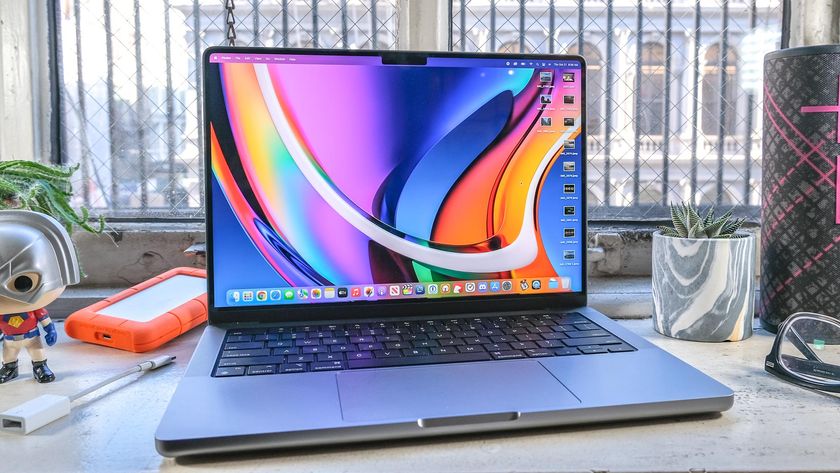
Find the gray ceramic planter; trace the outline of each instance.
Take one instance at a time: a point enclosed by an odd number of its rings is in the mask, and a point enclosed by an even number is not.
[[[656,331],[670,337],[688,340],[713,342],[742,340],[752,335],[752,320],[754,312],[755,280],[755,237],[751,234],[739,234],[741,238],[723,239],[688,239],[663,236],[659,231],[653,234],[652,267],[653,319]]]

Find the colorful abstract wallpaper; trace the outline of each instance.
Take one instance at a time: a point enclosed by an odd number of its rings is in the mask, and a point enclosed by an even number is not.
[[[583,290],[583,210],[582,70],[579,62],[531,63],[503,59],[429,58],[427,65],[384,65],[378,56],[282,56],[266,55],[212,57],[205,78],[210,161],[212,166],[211,207],[214,306],[352,301],[354,288],[377,287],[361,299],[389,299],[388,285],[423,284],[410,296],[494,295]],[[493,290],[450,292],[448,283],[483,281]],[[344,289],[346,299],[321,297],[325,290]],[[447,295],[438,291],[446,283]]]

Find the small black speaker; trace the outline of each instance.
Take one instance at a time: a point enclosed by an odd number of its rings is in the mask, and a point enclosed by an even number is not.
[[[773,52],[765,56],[764,69],[762,164],[762,211],[760,304],[759,308],[762,327],[775,332],[779,324],[792,313],[803,311],[817,312],[836,317],[840,314],[840,210],[838,196],[838,156],[840,152],[840,44],[789,49]]]

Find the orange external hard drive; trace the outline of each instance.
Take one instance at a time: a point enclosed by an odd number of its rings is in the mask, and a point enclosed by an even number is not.
[[[171,270],[70,315],[65,322],[65,331],[70,337],[90,343],[136,352],[145,352],[156,348],[206,321],[207,315],[206,272],[200,269],[183,267]]]

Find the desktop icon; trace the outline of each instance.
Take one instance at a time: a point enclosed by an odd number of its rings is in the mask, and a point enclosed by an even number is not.
[[[269,296],[272,301],[276,301],[281,299],[282,297],[281,291],[274,289],[276,290],[271,290]]]
[[[564,228],[564,238],[573,238],[577,235],[576,234],[575,228]]]
[[[409,284],[404,284],[402,287],[402,294],[405,295],[412,295],[413,293],[413,285]]]
[[[388,291],[387,287],[385,286],[377,286],[377,296],[382,297],[386,296]]]
[[[567,216],[573,216],[576,214],[576,210],[574,206],[564,206],[564,215]]]
[[[576,165],[574,161],[564,161],[563,164],[563,171],[566,172],[575,172],[576,170]]]
[[[575,140],[566,140],[564,144],[565,151],[566,150],[573,150],[576,148],[576,144]]]
[[[434,295],[438,294],[439,290],[439,288],[437,284],[429,284],[427,290],[428,294],[433,295]]]
[[[563,120],[563,125],[568,127],[576,125],[575,124],[575,119],[572,117],[564,117]]]
[[[400,294],[400,287],[397,285],[393,285],[389,286],[389,295],[392,296],[399,296]]]
[[[265,301],[268,299],[268,295],[267,291],[263,290],[259,290],[256,294],[257,301]]]
[[[565,72],[562,74],[562,78],[563,82],[574,82],[574,73],[569,72]]]
[[[234,303],[236,303],[240,302],[240,292],[238,291],[232,291],[231,293],[231,297]]]
[[[346,287],[342,287],[337,289],[337,296],[340,298],[344,298],[348,297],[348,290]]]
[[[489,288],[489,286],[488,282],[482,281],[483,282],[479,282],[477,285],[478,292],[487,292]]]
[[[244,291],[242,294],[242,298],[243,302],[249,302],[253,301],[254,295],[253,291]]]
[[[448,283],[443,283],[442,285],[441,283],[440,290],[441,294],[449,294],[451,290],[451,285]]]
[[[314,288],[310,290],[310,295],[312,299],[320,299],[322,296],[322,289],[318,288]]]
[[[367,297],[371,297],[374,295],[375,291],[373,286],[368,286],[364,287],[364,296]]]
[[[574,101],[575,97],[571,95],[565,95],[563,99],[564,104],[574,104],[575,100]]]
[[[540,72],[539,80],[540,78],[540,83],[546,84],[551,82],[553,77],[553,73],[550,71],[542,71],[543,72]]]
[[[537,290],[541,289],[541,281],[537,279],[532,281],[531,286],[533,290]]]
[[[425,286],[422,284],[418,284],[414,286],[414,291],[416,295],[421,295],[425,294]]]
[[[498,281],[491,281],[490,284],[490,291],[493,292],[498,292],[501,288],[501,283]]]
[[[551,289],[555,289],[559,288],[559,282],[557,278],[550,278],[548,281],[548,288]]]
[[[476,288],[476,283],[474,282],[466,282],[465,285],[465,292],[470,293],[475,292]]]
[[[547,105],[552,103],[552,96],[549,94],[541,94],[540,97],[540,103],[543,105]]]
[[[336,297],[336,289],[333,287],[328,287],[324,289],[324,298],[327,299],[332,299]]]
[[[305,300],[309,298],[309,291],[306,289],[298,289],[297,294],[298,299]]]
[[[547,127],[552,125],[552,118],[550,117],[541,117],[540,121],[540,125],[544,127]]]
[[[351,290],[350,295],[355,298],[357,297],[361,297],[361,293],[362,289],[358,287],[352,287]]]
[[[463,292],[463,286],[461,285],[463,284],[457,283],[453,285],[453,294],[461,294],[462,290]]]
[[[284,300],[290,300],[294,299],[295,295],[295,291],[291,289],[288,289],[284,290],[283,295]]]
[[[575,192],[575,184],[564,184],[564,193],[567,194],[574,194]]]
[[[505,291],[510,291],[512,288],[512,282],[510,281],[503,281],[502,284],[502,289]]]
[[[523,280],[520,281],[520,289],[523,290],[527,290],[529,287],[528,281],[523,279]]]
[[[561,287],[564,289],[570,289],[571,285],[571,278],[567,277],[562,277],[561,280]]]
[[[576,256],[575,250],[564,250],[563,254],[563,258],[566,260],[574,260]]]

